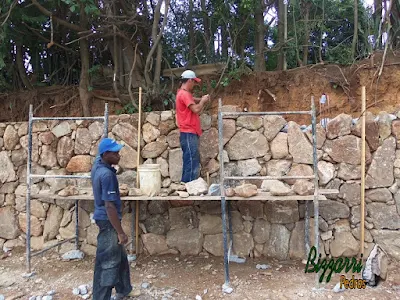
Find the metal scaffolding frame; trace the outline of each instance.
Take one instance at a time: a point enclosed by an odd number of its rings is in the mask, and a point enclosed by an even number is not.
[[[33,174],[31,173],[32,159],[32,137],[33,123],[36,121],[47,121],[51,120],[60,121],[81,121],[88,120],[95,121],[93,120],[103,121],[104,127],[103,134],[103,138],[108,137],[108,118],[109,116],[108,103],[105,104],[104,116],[94,117],[33,117],[33,107],[32,103],[29,107],[28,141],[27,173],[26,212],[26,220],[27,224],[26,241],[26,260],[27,276],[31,275],[31,258],[47,251],[53,248],[70,241],[75,240],[75,249],[79,250],[79,200],[75,200],[75,237],[61,241],[34,253],[31,253],[31,223],[30,219],[31,215],[30,208],[32,178],[39,178],[72,179],[90,179],[91,175],[49,175]]]
[[[230,288],[229,261],[229,254],[233,249],[233,237],[231,215],[231,208],[230,201],[226,199],[224,185],[225,180],[253,180],[260,179],[264,180],[305,179],[314,179],[314,195],[313,199],[314,207],[314,231],[315,229],[314,241],[317,255],[319,252],[319,191],[317,162],[318,164],[316,140],[316,111],[314,101],[314,96],[311,99],[311,111],[291,111],[269,112],[222,112],[222,100],[219,98],[218,117],[219,149],[220,175],[220,194],[221,204],[222,224],[223,236],[224,258],[224,280],[223,289]],[[223,135],[223,119],[227,116],[255,116],[278,115],[294,115],[299,114],[311,115],[312,123],[313,167],[314,176],[250,176],[246,177],[242,176],[225,176],[224,171],[224,167],[223,150],[224,146]],[[310,215],[309,217],[310,201],[306,201],[305,218],[305,245],[306,257],[310,250],[309,223]],[[227,229],[227,216],[228,222],[230,244],[228,248]],[[316,286],[318,286],[318,273],[316,273]],[[278,196],[275,200],[279,200]]]

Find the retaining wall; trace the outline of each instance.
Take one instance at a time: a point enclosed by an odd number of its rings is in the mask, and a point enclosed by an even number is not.
[[[359,249],[361,149],[360,126],[350,116],[342,114],[329,122],[326,129],[318,126],[317,139],[318,147],[320,187],[338,189],[339,195],[328,195],[329,201],[320,201],[320,225],[322,254],[336,257],[357,255]],[[227,175],[312,175],[312,150],[310,131],[279,116],[259,117],[244,116],[224,120],[225,170]],[[375,243],[379,243],[393,259],[400,260],[400,141],[400,117],[382,112],[379,116],[367,115],[366,135],[367,143],[366,208],[365,239],[367,255]],[[140,232],[141,250],[153,255],[165,253],[179,253],[183,255],[196,255],[207,252],[213,255],[223,255],[220,202],[200,201],[187,204],[165,201],[140,201]],[[304,225],[305,203],[301,201],[232,201],[232,214],[235,253],[239,255],[257,257],[263,255],[280,259],[305,258],[304,243]],[[101,122],[51,122],[36,122],[33,128],[33,172],[41,174],[89,174],[103,130]],[[27,122],[0,124],[0,246],[7,249],[24,245],[26,226],[25,203],[26,186]],[[161,163],[164,194],[171,194],[180,187],[182,155],[173,111],[145,113],[142,133],[141,163]],[[38,200],[31,201],[32,249],[40,249],[60,240],[72,237],[75,231],[73,202]],[[110,116],[109,136],[125,143],[118,168],[118,177],[125,190],[135,186],[137,145],[137,115]],[[219,169],[217,116],[201,115],[204,133],[200,140],[202,177],[209,171],[211,182],[217,182]],[[80,201],[80,229],[81,249],[88,254],[95,254],[97,227],[92,221],[93,201]],[[75,186],[82,190],[91,188],[89,180],[35,179],[31,193],[64,193],[74,191],[68,186]],[[304,194],[312,192],[312,180],[289,181],[284,183],[293,193]],[[124,203],[123,226],[130,236],[131,203]],[[67,243],[56,249],[62,253],[73,248],[73,244]],[[257,181],[258,188],[263,182]]]

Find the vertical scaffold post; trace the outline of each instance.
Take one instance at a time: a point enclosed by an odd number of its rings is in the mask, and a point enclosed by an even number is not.
[[[315,108],[314,97],[313,95],[311,99],[312,121],[312,128],[313,150],[313,159],[314,183],[314,231],[315,229],[314,238],[314,242],[316,250],[317,255],[319,255],[319,191],[318,168],[317,146],[316,133],[316,113]],[[318,272],[316,272],[316,288],[320,287],[318,279],[319,277]]]
[[[104,128],[103,137],[106,138],[108,137],[108,130],[109,116],[108,103],[105,103],[104,121]]]
[[[31,171],[32,149],[32,139],[33,109],[33,105],[30,103],[29,110],[28,136],[28,144],[27,167],[27,174],[26,178],[27,182],[26,205],[26,217],[27,227],[26,238],[27,266],[27,274],[31,273],[31,236],[30,238],[31,232],[30,214],[31,182]]]
[[[218,124],[219,144],[220,166],[220,186],[221,204],[222,222],[223,236],[224,258],[224,268],[225,280],[223,288],[228,288],[230,284],[229,271],[228,252],[227,235],[226,204],[224,184],[224,170],[223,147],[223,125],[222,106],[222,102],[219,98],[218,119]]]
[[[75,249],[78,250],[79,250],[79,200],[75,200],[75,225],[76,223],[75,232]]]

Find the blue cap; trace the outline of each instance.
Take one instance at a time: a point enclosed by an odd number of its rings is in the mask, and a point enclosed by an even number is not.
[[[119,152],[123,146],[124,145],[118,144],[115,140],[108,138],[104,138],[100,143],[98,148],[99,152],[100,155],[108,151],[111,152]]]

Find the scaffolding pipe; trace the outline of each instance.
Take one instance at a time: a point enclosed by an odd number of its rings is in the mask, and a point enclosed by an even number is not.
[[[228,250],[227,235],[226,212],[226,204],[224,184],[224,171],[223,148],[223,119],[221,109],[222,111],[222,102],[219,98],[218,119],[218,130],[219,138],[220,170],[220,188],[221,202],[222,224],[223,236],[224,258],[224,274],[225,280],[224,287],[229,287],[230,282],[229,273]]]
[[[314,176],[253,176],[249,177],[243,176],[227,176],[226,175],[225,180],[289,180],[308,179],[314,179]]]
[[[32,103],[29,107],[29,111],[28,132],[28,144],[27,167],[27,174],[26,178],[27,182],[26,205],[26,220],[27,224],[26,241],[26,246],[27,258],[26,256],[27,270],[28,274],[31,273],[31,250],[30,246],[31,242],[30,236],[31,234],[30,211],[31,184],[32,180],[31,179],[31,171],[32,149],[32,141],[33,107]]]
[[[275,115],[293,115],[302,114],[311,115],[312,113],[312,111],[282,111],[280,112],[221,112],[222,116],[222,117],[229,116],[244,116],[242,115],[251,116],[256,116]]]
[[[75,218],[76,224],[75,233],[75,237],[60,242],[32,254],[31,251],[31,228],[30,215],[31,213],[30,208],[31,192],[32,178],[78,179],[90,179],[91,175],[51,175],[31,174],[32,158],[32,137],[33,121],[44,121],[55,120],[59,121],[64,120],[72,121],[97,120],[102,120],[104,123],[104,128],[103,135],[104,138],[108,136],[108,120],[109,116],[108,103],[105,103],[105,107],[104,116],[100,117],[33,117],[33,104],[29,105],[28,137],[27,174],[26,211],[26,220],[27,224],[26,241],[26,266],[28,275],[31,274],[31,258],[47,251],[57,246],[72,240],[75,239],[75,247],[78,251],[79,245],[79,200],[75,200]]]
[[[315,232],[314,237],[314,242],[316,250],[317,255],[319,255],[319,196],[318,198],[319,191],[318,168],[317,163],[318,165],[318,160],[316,144],[317,143],[316,138],[316,115],[315,110],[314,95],[311,99],[312,111],[312,127],[313,149],[313,166],[315,179],[314,177],[314,228]],[[316,287],[319,287],[318,272],[316,272]]]

